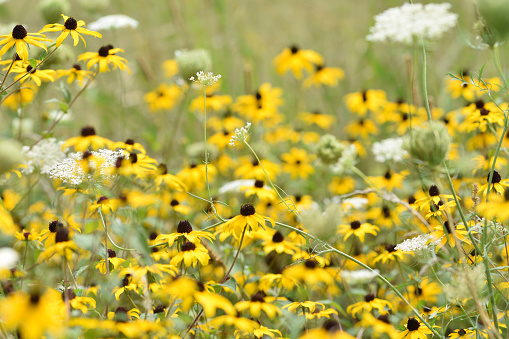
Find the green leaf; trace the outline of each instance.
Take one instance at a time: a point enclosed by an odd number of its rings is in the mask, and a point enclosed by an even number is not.
[[[235,293],[237,290],[237,283],[235,279],[231,275],[230,277],[226,282],[222,284],[218,284],[219,286],[226,287],[230,289]]]
[[[61,109],[64,113],[67,113],[68,111],[68,104],[61,102],[59,102],[59,105]]]
[[[29,59],[28,61],[31,67],[34,68],[37,66],[37,62],[36,60],[32,58],[33,59]]]
[[[40,55],[39,58],[39,60],[44,60],[47,56],[47,51],[45,50],[43,50]]]
[[[69,91],[62,81],[60,84],[60,89],[63,94],[64,98],[64,100],[66,103],[70,103],[71,101],[71,95]]]

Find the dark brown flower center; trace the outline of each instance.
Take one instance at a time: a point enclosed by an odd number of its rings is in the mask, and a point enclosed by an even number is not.
[[[60,228],[64,227],[64,225],[58,220],[57,220],[49,223],[49,228],[50,232],[55,233],[59,227]]]
[[[254,184],[255,187],[259,188],[263,188],[264,184],[265,183],[261,180],[256,180]]]
[[[415,331],[419,329],[420,325],[419,321],[414,318],[409,318],[407,324],[407,329],[410,331]]]
[[[117,256],[115,251],[111,249],[108,249],[108,258],[115,258]]]
[[[353,221],[350,223],[351,229],[355,230],[360,228],[361,227],[361,223],[359,221],[355,220],[356,221]]]
[[[65,21],[64,25],[66,29],[71,30],[76,30],[78,26],[77,27],[77,22],[74,18],[70,17]]]
[[[37,292],[32,292],[30,296],[30,303],[33,305],[37,305],[39,303],[40,299],[40,294]]]
[[[384,322],[385,323],[390,324],[389,317],[388,315],[381,315],[376,318],[380,321]]]
[[[272,241],[276,243],[279,243],[283,241],[284,239],[283,235],[278,231],[277,231],[272,238]]]
[[[16,25],[13,29],[12,34],[12,38],[15,39],[24,39],[28,34],[24,26],[20,25]]]
[[[305,266],[308,268],[313,269],[317,267],[318,266],[318,262],[315,260],[308,260],[305,262]]]
[[[85,137],[88,136],[96,135],[95,129],[94,128],[90,126],[85,126],[87,127],[82,128],[81,132],[81,136]]]
[[[500,175],[497,171],[493,171],[492,180],[491,179],[492,184],[499,183],[502,179]],[[489,182],[490,174],[488,174],[487,178],[487,182]]]
[[[102,196],[97,200],[97,204],[101,204],[102,203],[106,200],[108,200],[108,197],[104,196]]]
[[[250,204],[245,204],[241,206],[240,210],[240,214],[245,217],[253,215],[256,213],[254,206]]]
[[[265,293],[263,292],[258,292],[253,295],[252,294],[251,301],[254,302],[265,302],[264,297],[265,297]]]
[[[367,302],[368,303],[374,300],[375,299],[375,295],[372,293],[365,295],[364,299],[366,303]]]
[[[154,314],[163,313],[165,310],[165,306],[161,305],[158,305],[153,308],[153,312]]]
[[[183,220],[181,221],[180,221],[177,227],[177,233],[182,233],[180,234],[187,233],[191,233],[193,230],[192,226],[188,220]]]
[[[99,56],[103,57],[107,57],[109,54],[110,56],[109,51],[114,48],[113,47],[112,45],[108,45],[100,48],[98,52]]]
[[[62,292],[62,300],[67,301],[73,300],[76,296],[75,292],[71,289],[66,289],[66,290]]]
[[[167,168],[168,167],[164,164],[159,164],[157,170],[159,175],[164,175],[168,173]]]
[[[296,54],[299,50],[300,49],[296,46],[294,45],[290,47],[291,52],[292,54]]]
[[[71,67],[78,71],[81,70],[81,66],[79,64],[75,64]]]
[[[57,243],[69,241],[69,231],[67,228],[63,227],[61,228],[59,228],[56,232],[55,239],[55,243]]]
[[[477,109],[480,109],[484,107],[485,103],[484,104],[483,100],[479,100],[475,102],[475,105]]]
[[[177,206],[179,205],[179,201],[175,199],[173,199],[170,203],[171,206]]]
[[[396,249],[396,246],[394,245],[386,245],[385,248],[387,252],[392,253],[396,251],[395,247]]]
[[[31,73],[32,74],[36,72],[37,70],[32,67],[33,66],[28,65],[26,68],[27,73]]]
[[[484,107],[483,107],[478,111],[480,111],[480,115],[483,116],[487,116],[490,112],[489,110]]]
[[[184,243],[181,248],[181,250],[185,252],[186,251],[191,251],[196,249],[195,243],[194,245],[193,243],[188,241],[189,242]]]
[[[466,334],[466,331],[464,329],[460,329],[457,333],[458,333],[458,335],[462,336]]]
[[[392,177],[392,175],[389,169],[385,174],[384,177],[385,179],[390,180]]]
[[[429,194],[431,197],[435,196],[439,196],[440,193],[438,187],[435,185],[431,185],[429,189]]]
[[[138,159],[138,157],[136,153],[130,153],[129,157],[129,161],[130,160],[132,164],[137,163]]]

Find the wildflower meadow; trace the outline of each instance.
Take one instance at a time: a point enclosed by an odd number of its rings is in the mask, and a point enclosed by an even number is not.
[[[37,338],[239,338],[344,339],[509,338],[509,168],[509,7],[504,0],[399,1],[395,0],[335,1],[227,0],[147,1],[91,0],[0,1],[0,338],[32,339]]]

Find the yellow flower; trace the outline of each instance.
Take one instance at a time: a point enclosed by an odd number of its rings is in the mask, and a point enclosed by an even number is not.
[[[170,59],[163,62],[162,67],[164,70],[165,71],[164,76],[168,78],[171,78],[177,74],[178,74],[178,64],[176,60]]]
[[[398,339],[426,339],[429,337],[426,335],[434,333],[428,328],[424,325],[418,320],[414,318],[409,318],[405,326],[406,330],[398,334]]]
[[[204,106],[204,100],[203,95],[196,98],[191,101],[189,108],[189,110],[193,112],[196,111],[203,113],[206,106],[207,112],[217,112],[221,111],[225,109],[232,104],[232,97],[229,95],[217,95],[213,93],[207,93],[206,100]],[[209,87],[207,87],[207,92],[208,92]]]
[[[374,112],[378,112],[383,106],[386,102],[386,93],[382,90],[369,90],[365,91],[352,93],[345,95],[344,100],[348,109],[353,113],[355,113],[362,117],[364,117],[368,111]]]
[[[89,35],[95,37],[102,38],[101,34],[97,32],[91,31],[82,27],[85,26],[85,22],[82,20],[77,21],[77,20],[71,17],[68,17],[63,14],[61,14],[64,20],[64,25],[60,24],[49,24],[44,26],[42,30],[39,31],[39,33],[44,32],[53,32],[62,31],[61,35],[57,38],[56,43],[56,47],[57,49],[70,33],[74,41],[74,47],[79,43],[79,39],[81,39],[86,47],[86,43],[81,34]]]
[[[48,332],[57,336],[63,328],[62,318],[59,317],[58,306],[61,301],[61,297],[57,290],[51,289],[44,291],[33,291],[29,294],[25,292],[21,291],[10,294],[7,297],[0,299],[0,315],[3,324],[9,332],[10,331],[17,329],[23,338],[32,339],[42,338]]]
[[[56,73],[55,71],[50,69],[46,70],[39,69],[39,68],[35,69],[28,62],[23,64],[23,67],[12,67],[11,71],[14,73],[20,73],[15,77],[15,81],[21,79],[19,83],[24,83],[27,79],[31,79],[35,82],[37,86],[41,85],[42,81],[46,82],[49,81],[54,82],[54,77]]]
[[[196,165],[195,162],[184,168],[179,172],[177,173],[177,177],[191,190],[195,189],[200,190],[205,188],[206,182],[206,168],[205,164]],[[214,165],[208,164],[207,169],[209,182],[213,182],[214,179],[217,174],[217,170]]]
[[[254,95],[245,95],[239,96],[233,106],[233,110],[254,123],[261,122],[272,118],[278,114],[278,108],[285,102],[281,99],[282,91],[280,88],[274,88],[268,83],[263,83]]]
[[[4,105],[12,110],[17,110],[27,104],[33,101],[38,89],[36,85],[30,82],[22,84],[24,85],[12,92],[12,94],[4,98]]]
[[[271,319],[278,315],[282,313],[280,309],[276,306],[266,302],[265,298],[266,296],[264,292],[258,292],[251,296],[251,301],[242,301],[235,304],[235,308],[240,312],[247,310],[252,317],[257,318],[261,316],[262,311]]]
[[[102,197],[99,197],[96,203],[91,205],[89,208],[90,213],[91,212],[95,212],[100,208],[102,213],[107,214],[116,211],[116,210],[121,204],[122,203],[120,199],[110,198],[104,196],[100,196]]]
[[[87,69],[89,69],[94,65],[98,63],[99,65],[99,72],[101,73],[110,71],[109,64],[113,65],[115,69],[126,70],[130,75],[130,70],[126,65],[128,61],[124,58],[116,55],[116,53],[123,52],[125,51],[119,48],[115,48],[111,45],[107,45],[100,48],[98,52],[87,52],[82,54],[78,57],[78,61],[89,60],[87,64]]]
[[[66,302],[74,309],[80,310],[83,314],[87,314],[90,309],[96,309],[96,302],[93,298],[87,297],[78,297],[72,289],[66,289],[62,294],[62,302],[60,306],[60,313],[63,317],[67,311],[67,307]]]
[[[140,152],[138,153],[146,154],[146,151],[143,145],[134,141],[133,139],[128,139],[124,142],[115,142],[112,148],[113,149],[124,149],[128,152],[131,153],[135,153],[135,151]]]
[[[497,193],[494,193],[492,189],[487,203],[484,199],[477,207],[477,210],[480,215],[490,219],[497,217],[501,221],[506,221],[509,217],[509,188],[506,188],[502,196]]]
[[[356,318],[356,314],[360,312],[369,312],[376,308],[380,314],[386,306],[388,309],[392,309],[392,304],[388,301],[376,298],[375,294],[371,293],[364,296],[364,301],[359,302],[348,306],[346,311]]]
[[[188,241],[182,245],[181,250],[178,254],[173,257],[170,262],[171,265],[178,266],[183,260],[185,267],[193,266],[194,268],[199,261],[202,266],[207,266],[211,256],[208,255],[208,250],[201,245],[196,245],[193,243]]]
[[[377,256],[373,261],[374,264],[380,261],[384,264],[386,264],[388,260],[389,261],[393,261],[402,260],[406,254],[410,254],[413,255],[413,253],[411,252],[404,252],[400,250],[395,250],[396,245],[386,245],[385,248],[385,252],[382,253]]]
[[[4,45],[0,51],[0,59],[12,46],[16,46],[16,52],[19,57],[23,60],[28,60],[28,45],[30,44],[47,50],[46,46],[40,41],[53,41],[50,39],[46,39],[44,35],[37,33],[28,33],[25,28],[21,25],[16,25],[10,35],[2,35],[0,36],[3,40],[0,41],[0,45]]]
[[[225,233],[229,235],[233,234],[236,239],[240,239],[245,226],[246,228],[246,232],[254,232],[258,231],[260,225],[264,227],[268,220],[273,227],[275,227],[275,223],[273,219],[266,217],[260,215],[256,213],[254,206],[250,204],[246,204],[241,206],[240,210],[240,214],[229,220],[222,225],[222,233]]]
[[[241,186],[239,191],[245,191],[246,198],[255,194],[262,202],[273,201],[277,199],[277,194],[271,187],[265,186],[263,180],[255,180],[254,185],[252,186]]]
[[[125,261],[125,260],[116,256],[116,252],[112,249],[108,249],[108,261],[110,265],[109,270],[110,272],[115,270],[121,264]],[[95,267],[103,274],[106,274],[107,271],[105,261],[103,258]]]
[[[298,115],[299,119],[304,122],[308,125],[316,124],[317,125],[321,128],[325,130],[331,129],[330,128],[330,127],[336,120],[334,116],[326,114],[324,114],[318,111],[316,111],[311,113],[307,112],[303,112]]]
[[[280,166],[267,160],[262,160],[259,163],[256,159],[251,162],[246,161],[235,170],[234,175],[235,177],[239,177],[245,179],[253,179],[262,180],[266,179],[265,172],[271,180],[274,180],[276,176],[280,171]]]
[[[331,67],[326,67],[322,64],[315,64],[315,73],[311,74],[303,83],[304,87],[309,87],[314,86],[318,87],[322,85],[328,86],[330,87],[337,86],[339,80],[344,78],[344,72],[341,68]]]
[[[307,179],[310,174],[314,173],[314,167],[309,163],[313,160],[313,156],[307,154],[305,150],[292,147],[289,153],[282,154],[281,158],[284,162],[283,167],[286,172],[291,174],[292,179],[299,177]]]
[[[264,241],[262,244],[264,251],[267,254],[273,251],[279,254],[284,253],[292,255],[297,252],[298,248],[293,242],[287,241],[279,231],[276,231],[269,239]]]
[[[90,78],[92,71],[82,70],[80,65],[76,64],[74,64],[71,68],[66,70],[62,69],[56,71],[57,77],[57,78],[61,78],[62,77],[67,76],[67,83],[71,83],[76,80],[79,84],[80,85],[82,85],[85,78]]]
[[[293,46],[284,49],[273,61],[277,71],[280,75],[290,70],[297,79],[302,78],[302,71],[305,70],[309,73],[313,72],[314,65],[323,65],[323,57],[318,53],[312,50],[301,50],[297,46]]]
[[[500,126],[504,126],[504,112],[508,107],[508,103],[502,103],[498,105],[492,102],[484,104],[485,103],[480,100],[463,109],[464,113],[468,114],[464,122],[459,127],[467,132],[470,132],[477,129],[485,133],[489,125],[487,124],[492,124]]]
[[[176,233],[166,234],[159,234],[155,240],[155,243],[159,244],[163,242],[167,242],[167,246],[171,247],[176,240],[182,242],[190,242],[196,244],[200,243],[200,238],[205,238],[212,242],[215,238],[213,234],[205,231],[197,231],[193,230],[192,226],[188,220],[181,220],[178,224]]]
[[[177,85],[168,85],[163,83],[158,86],[156,90],[146,93],[144,97],[145,102],[149,105],[149,109],[154,112],[162,110],[170,110],[175,106],[182,96],[182,89]]]
[[[293,265],[283,270],[282,274],[290,278],[292,278],[304,283],[308,286],[314,286],[321,282],[327,285],[332,285],[334,282],[334,278],[329,271],[325,269],[320,267],[318,261],[312,259],[299,264]]]
[[[503,187],[509,187],[509,179],[502,179],[502,178],[498,172],[498,171],[494,170],[492,176],[491,185],[489,191],[492,192],[496,192],[497,194],[501,194],[505,192],[505,188]],[[486,178],[486,184],[483,185],[479,187],[479,193],[483,192],[483,197],[484,195],[485,197],[488,192],[488,185],[491,173],[488,173],[488,175]]]
[[[458,329],[449,334],[449,335],[448,339],[458,339],[464,338],[473,339],[476,337],[476,333],[474,330],[466,329]]]
[[[378,129],[374,123],[371,119],[361,118],[361,119],[350,122],[344,129],[346,133],[355,138],[360,137],[365,139],[369,137],[370,135],[374,135],[378,133]]]
[[[430,234],[430,238],[427,243],[433,242],[437,242],[436,252],[447,243],[452,247],[456,246],[456,242],[455,238],[460,242],[469,242],[469,239],[467,238],[468,232],[463,224],[456,224],[455,226],[453,221],[445,220],[443,227],[441,224],[435,227],[434,226],[434,231]]]
[[[139,178],[145,178],[150,175],[156,173],[157,169],[157,162],[155,159],[151,158],[145,154],[141,153],[130,153],[128,159],[121,159],[120,166],[117,165],[117,169],[120,174],[124,176],[128,176],[133,175]]]
[[[62,149],[73,147],[76,151],[80,152],[84,151],[88,149],[93,150],[97,150],[101,148],[112,148],[113,142],[105,138],[96,135],[95,128],[88,126],[83,128],[82,128],[80,137],[73,137],[65,141],[66,142],[62,145]]]
[[[350,224],[345,224],[338,226],[338,233],[344,235],[345,242],[349,237],[353,235],[358,238],[363,243],[366,234],[371,234],[376,236],[378,231],[379,231],[379,227],[372,225],[369,223],[361,223],[357,220],[353,220]]]
[[[288,308],[288,311],[294,312],[296,313],[298,308],[302,312],[303,308],[307,311],[305,312],[311,312],[311,313],[315,312],[315,310],[320,308],[323,309],[326,307],[321,303],[310,301],[307,301],[303,302],[294,302],[283,306],[282,309]]]

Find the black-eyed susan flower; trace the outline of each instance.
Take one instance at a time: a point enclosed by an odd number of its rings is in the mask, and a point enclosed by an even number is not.
[[[113,149],[123,149],[130,153],[139,153],[146,154],[146,152],[145,147],[141,144],[137,142],[136,143],[133,139],[129,138],[124,142],[115,142],[113,146]]]
[[[129,176],[133,175],[139,178],[145,178],[157,172],[157,161],[142,153],[130,153],[128,159],[122,158],[118,158],[116,165],[118,173],[124,176]]]
[[[367,178],[374,184],[376,188],[380,189],[384,189],[392,192],[395,188],[401,188],[403,184],[404,179],[411,173],[405,170],[399,172],[395,172],[389,169],[388,169],[383,176],[371,176]]]
[[[295,313],[300,310],[301,312],[304,310],[307,312],[313,312],[318,308],[324,309],[326,307],[321,303],[310,301],[306,301],[304,302],[294,302],[283,306],[282,309],[288,309],[288,311],[295,312]]]
[[[314,124],[325,130],[329,130],[331,126],[336,120],[334,116],[322,113],[318,111],[313,111],[315,112],[303,112],[298,115],[298,119],[302,121],[308,125],[312,125]]]
[[[235,238],[240,239],[243,232],[245,227],[247,232],[254,232],[258,231],[260,225],[264,229],[267,220],[274,228],[276,224],[272,218],[262,216],[256,213],[254,206],[250,204],[243,204],[240,209],[240,214],[232,218],[222,225],[222,233],[225,233],[229,235],[233,234]]]
[[[414,205],[421,210],[428,212],[430,209],[431,204],[438,205],[440,201],[453,207],[456,203],[452,200],[454,196],[450,195],[441,194],[437,186],[433,184],[429,187],[428,192],[428,196],[420,198],[414,201]]]
[[[55,243],[39,255],[38,261],[41,262],[49,259],[53,257],[57,258],[57,260],[64,258],[68,261],[72,260],[72,255],[78,251],[78,248],[74,242],[70,239],[69,232],[69,228],[64,227],[57,229],[55,237]]]
[[[251,333],[260,326],[258,323],[250,319],[243,317],[239,315],[222,315],[211,319],[209,323],[213,326],[218,328],[227,327],[232,327],[240,331],[247,333]]]
[[[228,315],[232,316],[238,313],[235,308],[227,298],[218,294],[212,293],[203,288],[194,294],[194,298],[199,304],[203,306],[205,315],[210,318],[215,317],[217,309],[221,309]],[[200,283],[199,285],[204,285]]]
[[[365,312],[370,312],[375,308],[380,314],[385,308],[392,309],[392,304],[388,301],[381,299],[376,298],[376,294],[370,293],[364,296],[364,301],[359,302],[348,306],[347,311],[349,313],[355,318],[358,313]]]
[[[373,336],[376,338],[381,337],[385,333],[391,338],[397,338],[398,333],[392,324],[390,323],[388,315],[381,315],[375,318],[371,313],[367,312],[362,314],[362,320],[358,324],[365,328],[373,328]]]
[[[67,304],[69,304],[71,308],[79,310],[84,314],[87,314],[89,310],[96,308],[96,302],[92,297],[77,296],[72,289],[67,289],[62,292],[62,302],[60,305],[60,314],[65,315],[67,307]]]
[[[292,255],[297,252],[298,248],[296,244],[292,243],[291,241],[287,241],[280,231],[276,231],[271,237],[269,232],[268,236],[271,238],[266,240],[262,243],[262,245],[265,253],[267,254],[273,251],[279,254],[284,253]]]
[[[338,233],[343,235],[345,241],[352,235],[358,238],[362,242],[364,243],[365,235],[368,234],[376,235],[380,228],[376,226],[369,223],[362,223],[358,220],[354,220],[348,224],[343,224],[338,227]]]
[[[30,293],[19,291],[11,294],[4,298],[0,299],[0,314],[2,318],[2,322],[6,329],[10,331],[17,329],[23,338],[33,339],[40,338],[48,334],[56,335],[62,331],[62,322],[63,318],[59,316],[58,307],[61,297],[57,290],[51,288],[44,290],[34,290]]]
[[[483,192],[484,197],[488,192],[495,192],[498,194],[503,194],[505,191],[506,187],[509,187],[509,179],[502,179],[502,178],[498,171],[494,170],[492,176],[491,180],[491,184],[488,190],[488,186],[491,173],[488,173],[485,184],[479,187],[479,193]]]
[[[79,85],[82,85],[84,80],[90,78],[92,74],[92,72],[87,70],[83,70],[79,64],[75,64],[69,69],[61,69],[56,71],[56,74],[57,78],[66,77],[67,77],[67,83],[71,83],[75,81],[77,81]]]
[[[315,158],[311,155],[308,155],[304,149],[300,149],[295,147],[290,148],[290,153],[285,153],[280,156],[283,161],[283,170],[290,174],[293,179],[300,177],[300,178],[307,179],[310,174],[314,173],[314,167],[310,163]]]
[[[261,160],[259,163],[256,159],[252,161],[245,159],[244,163],[242,164],[235,170],[234,175],[236,177],[246,179],[250,179],[265,180],[267,175],[271,180],[275,179],[276,175],[280,173],[280,167],[278,164],[271,162],[267,160]]]
[[[122,264],[125,260],[121,258],[117,257],[116,253],[113,249],[108,249],[108,254],[109,270],[110,272],[116,270],[120,264]],[[105,260],[103,259],[95,266],[102,274],[106,274],[107,271],[106,266]]]
[[[209,182],[213,182],[218,172],[215,166],[208,164],[206,172],[206,164],[200,164],[192,163],[185,167],[177,173],[177,177],[191,190],[195,189],[200,190],[204,189],[207,181],[207,171],[208,173],[208,178]]]
[[[443,227],[441,224],[434,227],[434,231],[430,234],[430,238],[427,243],[436,242],[436,252],[447,243],[453,248],[456,244],[456,239],[460,242],[469,242],[468,236],[468,232],[463,224],[454,224],[454,221],[445,220],[443,223]]]
[[[89,208],[89,212],[93,213],[100,209],[101,213],[108,214],[116,211],[116,210],[122,203],[123,202],[119,199],[113,198],[109,198],[105,196],[100,196],[102,197],[99,197],[96,203],[92,204]]]
[[[237,98],[232,108],[236,112],[250,121],[257,123],[273,117],[277,115],[279,107],[285,103],[281,97],[283,91],[279,88],[274,88],[268,83],[263,83],[254,95],[242,95]]]
[[[282,313],[280,308],[270,303],[266,299],[266,293],[260,291],[252,295],[250,301],[241,301],[235,304],[235,308],[240,312],[247,310],[252,317],[257,318],[261,316],[262,312],[266,314],[269,318],[273,319],[276,315],[280,315]]]
[[[213,128],[214,130],[218,132],[226,130],[230,131],[234,131],[235,129],[243,127],[246,124],[243,120],[233,115],[231,111],[227,110],[223,115],[219,116],[214,116],[210,117],[207,121],[207,127]]]
[[[196,111],[202,113],[204,112],[204,108],[206,108],[208,112],[220,112],[224,110],[232,104],[232,97],[229,95],[219,95],[215,93],[217,86],[207,86],[206,92],[206,96],[205,103],[202,95],[192,100],[188,109],[193,112]]]
[[[155,243],[167,242],[167,246],[171,247],[175,241],[183,243],[179,245],[179,247],[185,242],[189,242],[197,244],[204,238],[212,242],[215,238],[214,235],[208,232],[204,231],[197,231],[193,230],[192,226],[188,220],[181,220],[178,224],[176,233],[166,234],[159,234],[155,240]]]
[[[491,219],[496,217],[500,220],[504,221],[509,219],[509,188],[506,188],[501,196],[497,193],[490,193],[488,201],[483,201],[477,206],[477,210],[479,214],[487,218]]]
[[[105,138],[98,136],[95,131],[94,127],[88,126],[81,129],[81,135],[77,137],[73,137],[65,141],[63,145],[62,144],[62,149],[73,147],[77,152],[82,152],[88,149],[93,150],[97,150],[101,148],[111,148],[113,142]]]
[[[87,52],[82,54],[78,57],[78,61],[89,60],[87,64],[87,69],[90,69],[94,64],[99,64],[99,72],[101,73],[110,71],[109,64],[113,65],[114,69],[126,70],[130,75],[130,71],[126,64],[128,60],[115,54],[120,52],[124,52],[124,50],[119,48],[115,48],[111,45],[107,45],[100,48],[98,52]]]
[[[24,26],[20,25],[16,25],[13,29],[10,35],[2,35],[0,36],[3,40],[0,41],[0,45],[4,45],[0,51],[0,57],[2,57],[11,47],[15,46],[17,55],[23,60],[28,60],[28,44],[33,45],[47,50],[46,46],[41,41],[53,41],[50,39],[46,39],[46,37],[39,33],[28,33]]]
[[[245,192],[245,196],[248,197],[255,195],[263,202],[269,201],[273,201],[277,199],[277,194],[273,189],[269,187],[264,185],[264,181],[260,180],[255,180],[253,186],[241,186],[241,192]]]
[[[56,41],[56,47],[58,48],[67,37],[70,33],[74,41],[74,47],[79,43],[79,39],[81,39],[86,47],[86,43],[84,39],[81,34],[102,38],[101,34],[84,28],[85,23],[82,19],[78,21],[72,17],[65,16],[64,14],[61,14],[64,20],[64,24],[49,24],[44,26],[38,33],[47,32],[56,32],[60,31],[62,32]]]
[[[207,266],[211,256],[208,255],[208,250],[201,245],[192,243],[193,242],[188,241],[181,246],[180,252],[171,259],[170,264],[176,266],[178,266],[183,261],[186,268],[192,265],[194,268],[199,261],[202,266]]]
[[[130,291],[137,291],[138,289],[138,284],[134,283],[133,279],[131,274],[128,273],[124,275],[119,286],[115,287],[112,292],[115,296],[115,299],[118,300],[122,294],[127,292]]]
[[[434,333],[430,329],[414,317],[408,319],[405,325],[406,330],[400,333],[398,337],[400,339],[426,339],[429,337],[426,335]]]
[[[490,102],[485,104],[482,101],[477,102],[477,103],[473,103],[469,106],[463,110],[467,116],[464,122],[460,124],[460,129],[470,132],[477,129],[482,132],[486,131],[489,125],[493,125],[504,126],[504,111],[507,110],[508,104],[506,103],[502,103],[498,105],[494,103]],[[482,106],[478,103],[482,102]]]
[[[298,339],[318,339],[316,338],[325,339],[354,339],[357,338],[343,331],[339,322],[334,319],[330,319],[323,323],[322,327],[316,328],[311,329],[306,331],[305,333],[298,337]]]
[[[175,106],[179,101],[183,93],[181,87],[175,84],[169,85],[165,83],[161,83],[156,90],[147,93],[144,97],[145,102],[149,105],[149,109],[153,112],[164,110],[169,110]]]
[[[376,112],[380,110],[386,102],[386,93],[382,90],[368,90],[366,91],[352,93],[345,95],[344,100],[348,109],[353,113],[360,115],[362,117],[366,116],[367,112]]]
[[[50,69],[44,70],[37,68],[32,67],[28,62],[24,63],[22,67],[12,67],[11,71],[14,73],[20,73],[15,77],[15,81],[16,80],[20,79],[20,83],[24,83],[25,81],[30,79],[34,81],[38,87],[43,82],[54,82],[56,72]]]
[[[373,261],[373,263],[377,263],[377,262],[381,261],[382,264],[386,264],[389,261],[393,261],[402,260],[406,254],[414,254],[411,252],[405,252],[398,249],[398,250],[395,249],[396,245],[386,245],[385,247],[385,251],[378,255]]]
[[[301,263],[297,264],[289,267],[283,270],[282,274],[288,277],[304,283],[308,286],[313,286],[322,283],[329,285],[334,283],[334,277],[330,273],[330,272],[320,266],[320,264],[315,259],[311,259]]]
[[[309,73],[313,72],[314,65],[323,65],[323,57],[318,53],[312,50],[303,50],[296,46],[290,46],[292,47],[285,48],[279,55],[275,57],[274,62],[276,70],[279,74],[283,74],[290,70],[297,79],[301,79],[305,69]]]
[[[361,138],[366,139],[370,136],[374,135],[378,133],[378,129],[372,119],[364,118],[360,118],[362,119],[355,120],[349,123],[344,129],[349,135],[355,138]]]
[[[13,91],[12,94],[4,98],[3,105],[8,108],[12,110],[16,110],[33,101],[34,97],[37,92],[38,88],[34,83],[29,82],[25,82],[21,87]]]
[[[476,337],[476,333],[474,330],[468,329],[457,329],[450,333],[448,338],[451,339],[455,339],[462,338],[467,339],[472,339]]]
[[[309,87],[314,86],[318,87],[324,85],[322,86],[327,86],[332,87],[337,86],[339,80],[344,79],[344,72],[341,68],[335,67],[327,67],[322,64],[315,64],[315,72],[309,75],[309,76],[303,83],[304,87]]]

